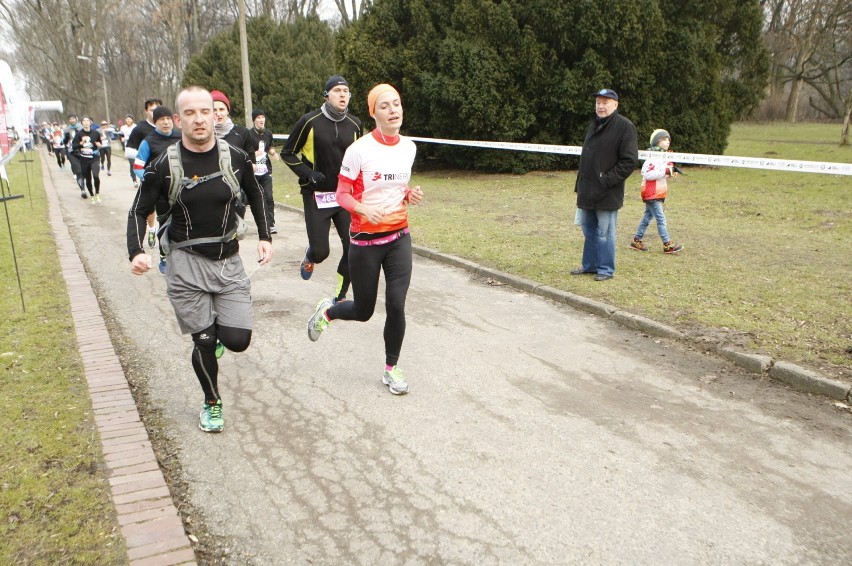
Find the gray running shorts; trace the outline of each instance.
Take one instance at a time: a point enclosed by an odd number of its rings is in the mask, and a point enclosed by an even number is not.
[[[253,323],[250,280],[247,278],[239,253],[223,260],[213,260],[178,248],[168,256],[166,280],[168,296],[173,307],[181,332],[187,334],[198,332],[211,326],[214,322],[222,326],[244,329],[252,329]]]

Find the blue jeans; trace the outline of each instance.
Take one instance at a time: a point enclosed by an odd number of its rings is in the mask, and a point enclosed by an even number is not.
[[[589,272],[596,272],[602,275],[613,275],[615,270],[616,223],[619,210],[587,210],[583,209],[581,225],[585,238],[582,259],[582,270]]]
[[[636,232],[636,237],[641,240],[643,237],[652,219],[656,219],[659,234],[664,244],[669,242],[670,238],[667,227],[666,217],[664,211],[663,201],[659,200],[645,201],[645,212]]]

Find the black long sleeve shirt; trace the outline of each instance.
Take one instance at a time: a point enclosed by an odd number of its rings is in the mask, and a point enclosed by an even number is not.
[[[352,143],[362,136],[361,122],[356,116],[347,115],[341,122],[335,122],[326,117],[320,108],[303,116],[298,120],[280,153],[281,159],[298,177],[302,193],[336,191],[341,163],[346,150]],[[308,175],[314,170],[322,173],[326,178],[322,183],[311,184]]]
[[[169,240],[176,243],[190,239],[209,237],[222,237],[236,225],[236,209],[233,194],[223,177],[219,176],[190,188],[182,188],[172,208],[171,224],[169,228]],[[148,164],[141,184],[128,214],[127,233],[127,245],[130,259],[144,252],[143,243],[146,237],[147,224],[146,217],[153,211],[159,198],[167,199],[171,181],[168,152],[163,152],[158,158]],[[249,201],[260,239],[271,241],[262,191],[254,176],[251,159],[243,150],[231,146],[231,164]],[[198,153],[188,150],[180,141],[179,148],[185,178],[200,177],[219,172],[219,152],[217,144],[209,151]],[[225,243],[200,244],[183,249],[213,259],[224,259],[239,252],[238,240],[231,240]]]
[[[99,145],[101,141],[101,134],[96,130],[89,130],[79,129],[75,135],[71,143],[73,153],[79,157],[85,159],[91,159],[98,155]]]

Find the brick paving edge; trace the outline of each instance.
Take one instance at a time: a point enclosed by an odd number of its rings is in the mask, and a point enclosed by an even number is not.
[[[153,471],[139,472],[137,466],[123,469],[106,466],[106,456],[104,461],[113,502],[128,552],[128,561],[134,564],[150,563],[165,566],[173,564],[196,564],[192,543],[185,532],[176,507],[167,489],[151,489],[153,485],[167,485],[154,453],[146,429],[139,419],[136,404],[124,400],[133,398],[130,387],[122,370],[123,382],[114,378],[121,365],[112,343],[95,294],[64,219],[53,180],[53,172],[43,153],[38,151],[42,165],[42,176],[48,204],[48,212],[61,269],[66,285],[79,348],[95,417],[101,413],[97,409],[106,407],[112,418],[127,416],[129,428],[125,429],[126,433],[119,438],[112,434],[111,421],[94,418],[104,455],[124,443],[132,445],[146,440],[133,463],[156,465]],[[141,514],[134,508],[120,510],[117,502],[141,502],[157,499],[157,511]],[[78,332],[85,325],[86,333]],[[128,539],[127,532],[132,532],[133,536]],[[111,386],[104,388],[106,382]]]

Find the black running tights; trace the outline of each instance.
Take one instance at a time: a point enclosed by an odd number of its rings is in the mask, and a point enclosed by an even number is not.
[[[80,158],[81,175],[84,180],[89,193],[91,195],[99,194],[100,185],[99,170],[99,160],[96,158]],[[94,180],[94,190],[93,187],[93,178]]]
[[[349,263],[355,300],[339,302],[327,312],[330,319],[366,321],[372,317],[376,306],[380,273],[384,270],[386,286],[386,319],[384,329],[386,364],[397,365],[406,329],[405,312],[404,308],[412,274],[412,247],[410,235],[405,235],[400,239],[385,245],[364,247],[352,245],[350,249]]]
[[[229,350],[235,352],[242,352],[247,349],[251,341],[252,330],[221,326],[215,324],[200,332],[191,334],[195,345],[192,352],[192,365],[204,393],[206,402],[214,402],[220,398],[218,390],[218,361],[215,355],[217,341],[221,342]]]
[[[351,219],[349,212],[340,207],[318,209],[313,193],[303,194],[303,200],[306,228],[309,243],[308,260],[314,263],[321,263],[330,255],[329,234],[330,226],[333,221],[341,242],[343,254],[338,265],[337,272],[344,280],[338,294],[338,298],[343,297],[348,291],[351,282],[350,267],[348,257],[350,245],[349,238],[349,230]]]

